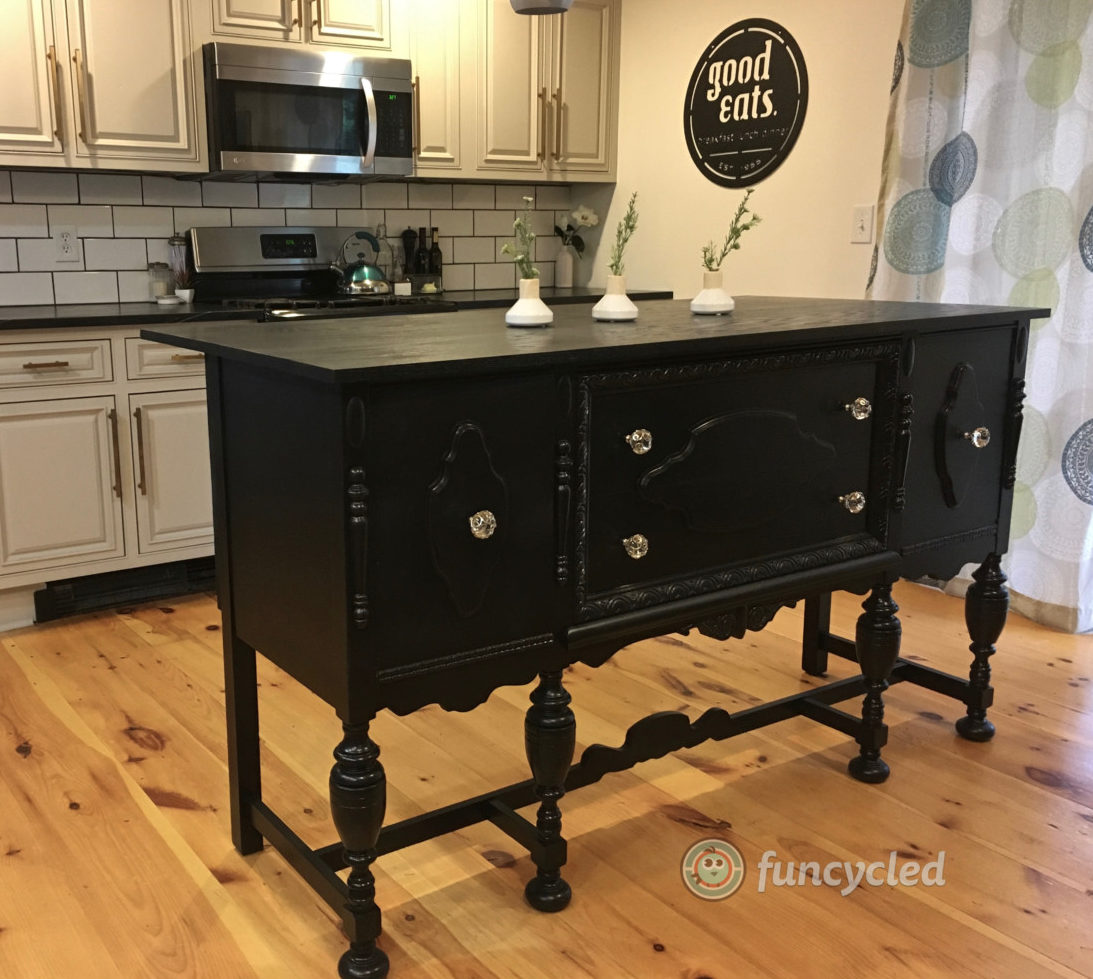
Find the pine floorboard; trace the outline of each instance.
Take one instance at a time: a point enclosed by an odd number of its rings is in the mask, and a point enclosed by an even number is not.
[[[574,902],[560,915],[541,915],[524,904],[521,889],[533,871],[528,856],[488,823],[382,857],[375,866],[387,950],[395,977],[666,977],[722,979],[732,976],[1093,976],[1093,638],[1062,635],[1012,614],[994,659],[996,739],[988,744],[968,744],[953,733],[957,703],[901,682],[886,695],[892,777],[882,786],[859,785],[844,773],[856,746],[840,733],[801,718],[649,762],[574,793],[562,801]],[[0,974],[6,979],[189,977],[196,979],[333,979],[344,944],[337,918],[271,849],[244,858],[232,849],[228,823],[219,616],[213,598],[202,594],[0,634]],[[734,711],[822,683],[799,670],[802,607],[783,610],[765,630],[725,644],[696,635],[660,637],[626,648],[597,671],[578,665],[565,672],[578,722],[578,746],[619,743],[629,723],[651,711],[682,709],[693,718],[712,705]],[[528,688],[503,688],[473,712],[450,715],[433,706],[403,719],[383,713],[372,726],[388,775],[388,822],[528,777],[521,738]],[[333,842],[325,784],[340,727],[331,710],[281,670],[259,658],[264,798],[311,846]],[[828,886],[757,887],[757,862],[767,850],[792,861],[930,860],[945,851],[945,886],[861,887],[846,896]],[[904,656],[962,675],[969,662],[961,601],[912,584],[899,583]],[[679,861],[692,843],[714,835],[738,847],[748,868],[742,889],[723,902],[701,902],[681,885]],[[851,637],[860,598],[842,593],[833,602],[834,631]],[[829,678],[854,675],[854,665],[832,657]]]

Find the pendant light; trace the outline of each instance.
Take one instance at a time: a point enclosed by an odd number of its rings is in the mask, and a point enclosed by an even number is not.
[[[548,14],[560,14],[566,12],[574,0],[510,0],[511,6],[516,13],[529,15]]]

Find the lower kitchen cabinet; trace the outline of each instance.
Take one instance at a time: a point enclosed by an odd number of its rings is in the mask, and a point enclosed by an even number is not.
[[[129,395],[132,449],[136,463],[135,499],[137,524],[137,550],[142,553],[170,550],[184,545],[212,542],[212,516],[205,392],[201,390],[163,392]]]
[[[0,574],[55,569],[124,555],[124,543],[117,421],[114,397],[94,397],[0,405]]]

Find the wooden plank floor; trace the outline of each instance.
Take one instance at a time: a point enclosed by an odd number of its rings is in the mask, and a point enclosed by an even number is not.
[[[844,736],[802,718],[650,763],[574,793],[563,801],[574,900],[562,915],[536,914],[521,899],[532,865],[510,840],[488,824],[389,855],[377,864],[377,889],[385,920],[384,946],[396,977],[529,977],[948,976],[1093,976],[1093,638],[1060,635],[1012,615],[995,662],[997,738],[986,746],[963,742],[951,730],[957,703],[902,683],[888,693],[890,780],[883,786],[860,785],[844,774],[854,747]],[[231,847],[228,825],[219,620],[213,599],[198,595],[154,606],[88,616],[0,635],[0,974],[6,979],[178,977],[332,979],[344,944],[336,919],[274,851],[243,858]],[[619,742],[628,723],[653,710],[686,709],[692,717],[715,703],[732,710],[818,684],[798,671],[799,610],[784,610],[765,631],[725,645],[700,637],[668,637],[629,647],[596,672],[580,666],[568,671],[580,744]],[[449,715],[433,707],[406,719],[382,715],[373,726],[389,776],[389,821],[527,777],[521,735],[528,688],[508,688],[470,714]],[[340,730],[333,712],[275,667],[260,663],[265,797],[312,846],[333,841],[324,785]],[[831,886],[757,889],[757,862],[767,849],[786,861],[932,859],[945,850],[944,887],[860,887],[847,897]],[[961,674],[968,662],[960,601],[910,584],[898,586],[906,655]],[[690,844],[709,836],[723,837],[741,850],[749,870],[741,891],[721,902],[702,902],[683,889],[678,864]],[[833,610],[837,631],[851,636],[859,599],[841,594]],[[852,675],[851,664],[833,659],[831,676]]]

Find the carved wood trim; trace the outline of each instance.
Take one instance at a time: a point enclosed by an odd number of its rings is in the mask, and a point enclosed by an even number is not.
[[[724,612],[695,621],[694,626],[701,635],[721,641],[743,638],[747,631],[759,631],[766,627],[782,607],[796,607],[797,601],[787,601],[770,604],[739,606]]]
[[[900,552],[906,555],[910,555],[932,550],[939,550],[952,545],[968,542],[983,537],[992,536],[997,533],[997,525],[989,525],[957,533],[944,537],[908,545],[902,548]]]
[[[368,512],[369,491],[365,482],[365,468],[361,466],[349,469],[347,494],[349,515],[351,576],[353,587],[351,603],[351,617],[358,630],[367,627],[369,616],[369,602],[367,592]]]
[[[894,509],[901,512],[904,508],[906,503],[906,483],[910,453],[914,410],[913,395],[909,392],[902,395],[900,400],[896,454],[896,468],[898,479],[894,502]]]
[[[1007,402],[1007,427],[1003,465],[1003,487],[1008,490],[1012,490],[1016,484],[1017,453],[1023,422],[1023,405],[1026,394],[1025,390],[1026,384],[1024,378],[1014,378],[1010,385]]]
[[[478,662],[491,659],[517,651],[530,651],[555,645],[553,634],[542,634],[534,636],[433,658],[408,665],[385,668],[377,671],[377,680],[384,683],[399,681],[434,672],[453,668],[473,662]]]

